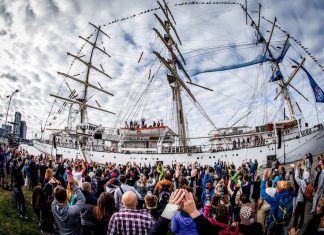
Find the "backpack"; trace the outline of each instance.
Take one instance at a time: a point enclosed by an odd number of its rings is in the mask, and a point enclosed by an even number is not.
[[[311,183],[307,185],[304,193],[303,194],[305,200],[308,201],[312,200],[314,191],[315,191],[313,184],[311,184]]]
[[[167,205],[168,202],[171,194],[171,192],[168,185],[162,185],[162,189],[159,191],[158,200],[159,204],[163,206]]]
[[[287,196],[286,198],[280,198],[279,201],[278,209],[277,214],[277,218],[274,218],[275,223],[278,224],[283,224],[284,226],[288,226],[292,217],[293,211],[293,201],[291,196]]]
[[[98,197],[99,189],[99,181],[97,177],[95,176],[91,178],[91,191],[94,196]]]

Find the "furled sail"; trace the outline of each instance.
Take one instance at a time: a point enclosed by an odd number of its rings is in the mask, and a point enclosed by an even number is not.
[[[209,67],[201,68],[190,68],[190,65],[185,66],[187,67],[186,71],[188,72],[191,77],[194,76],[205,73],[208,73],[229,70],[236,69],[240,68],[254,65],[266,62],[274,62],[278,63],[282,62],[282,61],[286,54],[290,46],[290,43],[286,43],[283,48],[280,52],[276,51],[273,52],[273,57],[271,57],[267,54],[264,53],[264,50],[260,50],[257,55],[253,58],[249,58],[251,53],[245,50],[245,55],[243,51],[238,49],[241,49],[236,47],[234,48],[239,50],[230,50],[231,53],[228,54],[229,57],[234,58],[235,61],[225,60],[231,63],[226,65],[223,64],[215,67],[215,64],[210,64]],[[180,70],[184,70],[183,66],[178,62],[178,66]],[[283,46],[281,45],[276,48]],[[233,53],[232,56],[229,54]],[[190,64],[189,62],[186,64]],[[191,55],[187,56],[190,57]]]

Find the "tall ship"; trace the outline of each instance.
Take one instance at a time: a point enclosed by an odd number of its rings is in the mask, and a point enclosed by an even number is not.
[[[233,42],[217,45],[206,45],[202,48],[188,49],[177,30],[178,25],[169,5],[164,1],[157,3],[157,7],[139,14],[150,13],[156,21],[151,33],[155,35],[155,44],[150,43],[148,52],[140,52],[131,75],[124,79],[110,75],[109,64],[112,56],[109,51],[110,47],[104,46],[104,40],[115,40],[100,26],[90,23],[94,33],[87,37],[79,36],[80,40],[84,43],[77,54],[67,53],[73,60],[68,72],[57,72],[63,79],[59,92],[50,95],[55,99],[41,134],[51,132],[49,138],[35,139],[33,145],[41,152],[73,159],[80,158],[101,163],[112,162],[119,164],[130,162],[153,164],[160,162],[167,164],[191,164],[195,163],[212,165],[219,160],[231,162],[237,165],[255,159],[263,166],[269,165],[276,158],[283,162],[290,162],[304,158],[307,153],[317,154],[324,152],[324,128],[318,116],[317,109],[324,101],[324,94],[313,76],[305,67],[306,56],[317,62],[311,54],[288,53],[301,43],[279,27],[276,17],[271,21],[261,16],[261,4],[256,11],[250,11],[247,6],[234,2],[189,2],[177,4],[173,7],[182,8],[192,5],[226,5],[227,9],[239,9],[245,26],[252,36],[249,42],[241,41],[239,36],[232,35]],[[221,74],[228,76],[228,71],[235,71],[232,76],[236,76],[240,69],[248,74],[242,78],[253,80],[254,84],[248,83],[251,89],[246,99],[238,100],[242,105],[238,110],[231,110],[230,106],[224,107],[232,97],[221,93],[222,99],[209,100],[219,113],[230,114],[222,128],[217,125],[220,121],[206,108],[204,94],[215,93],[215,88],[226,82],[225,76],[212,87],[204,85],[204,75]],[[314,108],[317,115],[317,122],[314,126],[308,123],[297,100],[301,99]],[[124,88],[124,94],[117,97],[123,100],[108,110],[97,100],[113,100],[117,96],[116,83]],[[102,113],[113,120],[111,127],[106,127],[104,123],[94,123],[89,120],[89,111],[97,114]],[[298,79],[303,79],[312,100],[293,84]],[[135,17],[135,15],[115,20],[108,24],[117,24]],[[221,55],[217,62],[208,60],[211,53]],[[189,123],[195,110],[200,118],[193,123]],[[193,135],[206,128],[208,124],[210,131],[198,136]],[[233,59],[224,56],[223,52],[233,52]],[[231,88],[237,90],[241,85],[241,81]],[[247,72],[246,68],[254,68],[257,72]],[[261,22],[265,22],[267,27],[261,27]],[[162,106],[165,106],[165,112],[160,112]],[[59,129],[58,121],[64,127]],[[242,50],[246,55],[240,54]]]

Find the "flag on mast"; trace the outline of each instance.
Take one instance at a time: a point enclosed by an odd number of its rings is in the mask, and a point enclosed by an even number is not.
[[[316,103],[317,102],[324,103],[324,93],[323,91],[315,81],[314,79],[308,71],[302,66],[301,67],[301,68],[306,74],[309,80],[310,84],[310,86],[312,87],[314,94]],[[298,65],[299,63],[296,61],[292,59],[291,60]]]

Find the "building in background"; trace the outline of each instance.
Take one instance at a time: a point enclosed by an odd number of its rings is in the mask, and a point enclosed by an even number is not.
[[[21,121],[20,126],[20,136],[18,136],[22,139],[26,139],[27,132],[27,128],[26,121]]]
[[[13,134],[18,136],[19,137],[20,137],[20,133],[21,119],[21,113],[19,112],[15,112],[14,126],[14,130]]]
[[[12,126],[10,125],[6,125],[2,124],[2,127],[0,129],[0,137],[2,137],[6,134],[4,133],[11,133],[12,129]]]

